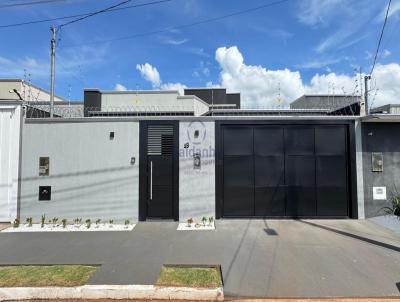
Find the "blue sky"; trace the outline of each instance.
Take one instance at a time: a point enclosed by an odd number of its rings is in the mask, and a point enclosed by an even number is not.
[[[71,99],[83,99],[83,88],[87,87],[111,90],[119,84],[118,89],[161,89],[209,85],[226,86],[229,90],[243,92],[246,107],[274,106],[280,88],[285,103],[305,92],[321,93],[351,91],[355,85],[354,68],[370,69],[382,25],[387,0],[292,0],[255,11],[191,27],[176,29],[172,27],[226,15],[273,2],[268,0],[173,0],[164,3],[129,9],[99,15],[63,28],[59,34],[57,56],[56,93],[67,97],[70,91]],[[32,82],[48,89],[49,83],[49,64],[50,22],[33,25],[0,29],[0,77],[23,77],[25,68],[30,75]],[[399,102],[393,98],[400,93],[395,86],[400,86],[400,45],[399,41],[400,18],[400,0],[393,0],[390,15],[379,55],[375,83],[378,103]],[[121,0],[67,0],[48,4],[0,8],[0,25],[95,11],[116,4]],[[171,29],[161,33],[102,43],[95,42],[149,32],[166,28]],[[2,0],[0,4],[24,2],[29,0]],[[130,4],[148,3],[153,0],[134,0]]]

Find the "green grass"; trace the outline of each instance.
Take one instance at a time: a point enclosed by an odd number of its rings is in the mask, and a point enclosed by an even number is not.
[[[96,270],[97,268],[93,266],[75,265],[54,265],[50,266],[0,266],[0,287],[31,287],[54,286],[61,286],[63,287],[84,285]]]
[[[222,282],[219,270],[217,268],[197,267],[179,267],[163,266],[158,279],[155,285],[164,286],[179,286],[201,288],[214,288],[222,286]]]

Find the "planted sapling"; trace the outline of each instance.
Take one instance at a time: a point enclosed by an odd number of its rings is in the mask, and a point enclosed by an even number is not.
[[[17,218],[16,218],[13,223],[13,227],[16,228],[18,228],[20,224],[20,220]]]
[[[209,226],[211,226],[214,221],[214,218],[211,216],[208,218]]]
[[[52,220],[53,227],[55,227],[58,221],[58,218],[54,217]]]
[[[202,217],[202,222],[204,227],[206,225],[207,219],[206,217]]]
[[[46,217],[44,213],[41,217],[41,228],[43,228],[46,220]]]
[[[66,228],[67,224],[67,219],[63,218],[65,219],[62,219],[62,227],[65,228]]]
[[[88,219],[84,222],[86,222],[86,227],[89,229],[91,226],[91,221],[92,220]]]
[[[28,225],[28,227],[32,227],[33,221],[32,217],[28,217],[26,220],[26,221]]]

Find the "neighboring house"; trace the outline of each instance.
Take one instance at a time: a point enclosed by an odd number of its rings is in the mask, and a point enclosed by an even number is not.
[[[337,110],[351,105],[356,103],[360,103],[362,97],[353,95],[335,95],[304,95],[300,97],[291,103],[290,104],[290,109],[320,109]]]
[[[31,83],[20,79],[0,79],[0,100],[23,100],[29,102],[50,102],[50,92]],[[60,102],[62,101],[67,102],[68,100],[59,96],[55,96],[54,101],[56,102]]]
[[[184,95],[194,95],[198,97],[204,101],[209,104],[211,109],[241,109],[241,104],[240,93],[227,93],[225,88],[189,88],[184,90]]]
[[[84,98],[85,116],[201,116],[209,111],[209,105],[201,99],[193,95],[187,95],[181,96],[178,91],[104,91],[97,89],[85,89],[84,94]]]
[[[370,111],[371,114],[389,114],[400,115],[400,104],[386,104],[388,105],[379,106],[381,107],[372,108]]]

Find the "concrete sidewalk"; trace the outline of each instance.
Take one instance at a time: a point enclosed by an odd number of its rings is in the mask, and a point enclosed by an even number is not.
[[[16,234],[0,233],[0,264],[102,264],[90,284],[154,284],[162,264],[222,264],[225,296],[242,297],[366,297],[399,296],[400,278],[400,236],[368,221],[346,220],[222,220],[217,222],[217,231],[192,232],[176,231],[177,222],[151,222],[139,223],[132,232],[110,233],[23,233]]]

